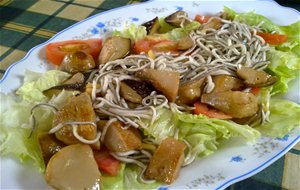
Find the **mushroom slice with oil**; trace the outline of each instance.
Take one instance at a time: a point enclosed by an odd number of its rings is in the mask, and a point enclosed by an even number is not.
[[[278,79],[278,78],[279,77],[270,75],[264,71],[258,71],[254,69],[247,67],[242,67],[244,66],[237,68],[237,74],[240,78],[244,80],[244,84],[249,87],[260,87],[269,86],[275,83]]]
[[[130,52],[131,44],[131,40],[127,38],[125,38],[118,36],[113,36],[108,38],[107,38],[104,43],[102,49],[98,58],[99,64],[104,64],[108,62],[109,61],[113,61],[124,57]]]

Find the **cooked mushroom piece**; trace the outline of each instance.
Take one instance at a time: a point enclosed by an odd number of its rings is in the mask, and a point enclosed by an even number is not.
[[[84,74],[83,74],[79,72],[75,74],[73,76],[67,80],[62,83],[65,84],[77,84],[75,83],[79,84],[83,84],[85,82],[85,78]]]
[[[155,151],[146,170],[145,175],[146,178],[150,179],[154,179],[161,182],[168,184],[170,184],[176,179],[178,175],[184,159],[184,151],[186,147],[186,145],[182,142],[173,138],[168,138],[164,140],[163,140],[159,146]]]
[[[44,161],[45,164],[47,164],[51,157],[65,146],[65,144],[58,140],[57,140],[53,134],[43,133],[38,135],[39,146],[40,146],[42,154]]]
[[[178,42],[177,45],[177,49],[180,50],[186,50],[192,48],[194,45],[194,43],[190,36],[184,36],[186,37],[182,37]]]
[[[147,96],[151,94],[151,92],[155,90],[153,86],[152,85],[147,83],[143,81],[131,80],[127,79],[122,81],[125,83],[134,90],[143,98],[145,98]]]
[[[158,17],[155,17],[155,18],[141,25],[146,27],[147,35],[151,35],[157,32],[160,27],[160,25]]]
[[[214,89],[213,89],[212,93],[217,92],[222,92],[232,90],[241,90],[241,89],[243,86],[243,82],[239,79],[238,78],[226,75],[216,75],[218,76],[213,76],[213,78],[212,79],[215,85]]]
[[[254,69],[247,67],[242,67],[244,66],[237,68],[237,74],[240,78],[244,80],[245,85],[249,87],[260,87],[269,86],[275,83],[278,79],[278,78],[279,77],[270,75],[263,71],[258,71]]]
[[[100,179],[101,175],[98,168],[97,164],[94,158],[93,152],[89,145],[78,144],[74,144],[63,148],[52,157],[49,162],[46,168],[45,174],[45,178],[48,184],[52,186],[55,189],[63,189],[67,190],[76,189],[100,189]]]
[[[182,11],[176,11],[176,12],[168,16],[164,19],[167,23],[176,27],[180,27],[180,26],[182,22],[184,26],[187,22],[188,21],[184,18],[189,16],[188,15],[186,12]]]
[[[141,135],[138,129],[131,127],[127,129],[123,129],[122,127],[122,123],[120,122],[114,122],[109,126],[108,127],[105,135],[104,142],[105,145],[110,151],[115,152],[126,152],[131,150],[138,149],[142,146]]]
[[[196,100],[200,98],[201,94],[201,87],[203,83],[205,78],[200,78],[202,79],[198,79],[190,81],[189,81],[180,85],[178,90],[178,94],[179,98],[178,99],[178,103],[187,104],[187,105],[190,104],[194,103]]]
[[[92,69],[96,66],[95,63],[95,62],[92,56],[82,51],[77,51],[70,53],[65,56],[60,66],[60,69],[70,73],[84,72],[85,71]]]
[[[53,127],[54,127],[65,122],[75,121],[76,122],[96,122],[96,115],[93,108],[92,103],[90,96],[86,92],[79,95],[72,97],[57,113],[54,117],[53,122]],[[82,143],[73,135],[73,127],[70,125],[65,125],[59,130],[55,134],[56,138],[68,145],[73,144]],[[97,135],[97,127],[91,124],[79,124],[78,127],[78,135],[87,140],[94,140]],[[98,149],[100,148],[100,141],[94,144],[93,143],[93,148]]]
[[[124,99],[133,103],[141,103],[142,101],[142,97],[134,90],[124,82],[122,81],[120,84],[120,93],[121,95]]]
[[[154,86],[154,88],[155,88],[166,96],[170,102],[174,102],[176,99],[178,91],[179,85],[179,73],[174,71],[159,70],[151,69],[145,69],[136,73],[136,76],[147,82],[148,82]]]
[[[200,29],[205,31],[209,29],[213,29],[218,30],[222,25],[222,23],[220,19],[218,18],[211,18],[208,22],[200,26]]]
[[[48,89],[43,91],[43,94],[49,98],[53,97],[55,95],[57,96],[62,90],[73,91],[74,91],[74,94],[77,94],[83,91],[84,91],[84,84],[74,83],[76,84],[64,84],[52,87]]]
[[[130,51],[131,46],[131,42],[130,39],[117,36],[113,36],[108,38],[107,38],[104,43],[102,49],[98,58],[99,64],[104,64],[108,62],[109,61],[111,61],[122,58],[127,55]]]
[[[241,118],[248,117],[253,115],[257,112],[258,108],[258,103],[257,99],[252,93],[248,93],[239,91],[227,91],[225,92],[219,92],[207,94],[203,94],[201,98],[201,102],[206,103],[223,112],[227,114],[228,114],[234,118]]]

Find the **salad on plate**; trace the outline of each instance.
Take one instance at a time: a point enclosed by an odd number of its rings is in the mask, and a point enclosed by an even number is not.
[[[298,103],[278,98],[278,94],[287,92],[289,82],[297,77],[300,69],[300,21],[287,26],[278,26],[265,17],[254,12],[238,13],[225,6],[223,11],[216,15],[198,15],[194,18],[190,18],[187,12],[180,10],[161,18],[156,17],[140,25],[132,24],[120,31],[115,31],[103,39],[73,40],[49,43],[45,46],[46,58],[50,64],[56,65],[56,69],[41,73],[26,71],[23,84],[16,92],[16,98],[1,92],[1,124],[0,147],[1,155],[14,155],[22,161],[31,160],[44,175],[47,183],[56,189],[154,189],[163,184],[171,185],[180,174],[181,168],[217,151],[221,142],[232,137],[240,137],[247,143],[254,143],[260,136],[282,137],[287,134],[299,124],[300,116],[300,107]]]

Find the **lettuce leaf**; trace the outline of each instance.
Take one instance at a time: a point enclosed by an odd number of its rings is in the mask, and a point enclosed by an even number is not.
[[[120,31],[114,31],[113,35],[131,39],[132,44],[133,43],[137,41],[145,38],[147,34],[146,28],[145,26],[137,25],[132,23],[132,24],[125,28],[124,30]]]
[[[281,138],[288,133],[297,126],[299,127],[300,115],[300,105],[296,103],[287,100],[277,99],[271,99],[270,102],[270,116],[269,118],[270,122],[268,122],[263,125],[256,128],[258,130],[263,134],[268,136]]]
[[[260,137],[260,133],[256,130],[246,125],[240,125],[235,123],[231,121],[223,120],[219,119],[209,118],[203,115],[197,115],[182,113],[174,114],[169,110],[163,109],[159,111],[158,118],[154,123],[144,130],[144,135],[153,137],[158,144],[164,139],[171,136],[173,136],[178,129],[179,137],[180,139],[188,141],[192,147],[192,152],[193,156],[201,157],[202,156],[208,155],[216,151],[220,140],[227,139],[234,136],[239,136],[246,140],[247,142],[254,143],[257,138]]]
[[[269,70],[274,74],[278,76],[279,76],[279,81],[278,81],[273,85],[272,94],[273,95],[279,93],[283,93],[287,92],[288,88],[288,84],[291,80],[295,79],[298,74],[299,76],[300,66],[300,57],[299,57],[294,54],[290,52],[285,52],[277,50],[276,51],[273,47],[269,56],[270,62],[268,69]]]
[[[261,15],[256,13],[253,11],[245,13],[238,13],[228,7],[225,6],[223,10],[228,16],[230,19],[244,23],[254,26],[259,25],[262,21],[263,23],[261,26],[262,29],[266,30],[266,32],[270,32],[270,33],[274,31],[281,32],[281,31],[280,27],[267,18]]]
[[[161,184],[157,183],[154,183],[146,184],[139,182],[139,181],[138,177],[142,169],[135,165],[129,164],[122,164],[121,170],[120,171],[118,175],[114,177],[103,174],[101,178],[101,189],[106,190],[121,190],[119,189],[126,190],[132,190],[136,189],[137,190],[141,189],[154,190]]]
[[[25,74],[24,84],[17,90],[16,94],[20,96],[23,99],[30,102],[43,102],[48,100],[48,99],[43,93],[43,91],[49,88],[57,85],[61,83],[65,80],[71,76],[67,73],[62,71],[56,70],[50,70],[43,74],[35,73],[31,71],[27,71]]]

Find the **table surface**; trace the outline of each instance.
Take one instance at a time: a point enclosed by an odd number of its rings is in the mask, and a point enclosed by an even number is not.
[[[85,18],[101,12],[128,4],[139,3],[144,1],[124,0],[58,0],[0,0],[0,62],[0,78],[10,65],[24,57],[27,52],[33,47],[46,41],[58,32],[79,21]],[[300,189],[300,142],[283,157],[259,173],[247,179],[232,185],[226,189],[235,190],[240,190],[261,189],[265,190],[290,189]],[[300,5],[299,0],[277,0],[280,5],[292,7],[300,11]],[[73,14],[73,13],[80,10],[80,14]]]

